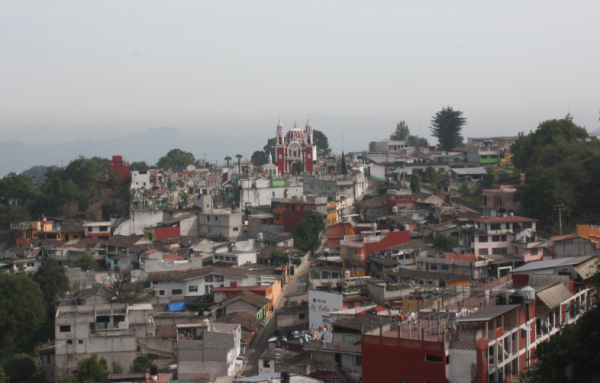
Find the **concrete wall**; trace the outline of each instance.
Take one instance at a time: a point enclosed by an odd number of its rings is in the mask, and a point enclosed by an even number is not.
[[[183,236],[188,236],[197,237],[199,236],[198,217],[199,216],[195,216],[195,217],[183,220],[180,223],[180,235]]]
[[[240,299],[226,306],[226,313],[229,314],[237,312],[242,312],[252,316],[253,317],[257,317],[257,312],[258,308]]]
[[[168,271],[181,270],[186,270],[202,268],[203,266],[202,258],[199,256],[194,256],[192,260],[165,261],[153,259],[147,259],[139,266],[144,270],[146,274],[152,272]]]
[[[555,253],[556,257],[560,258],[565,257],[572,257],[594,255],[598,255],[599,251],[591,245],[591,241],[585,238],[579,237],[575,238],[554,242],[555,249]]]
[[[171,215],[169,213],[161,210],[132,210],[130,213],[130,218],[126,220],[117,227],[114,232],[114,235],[122,235],[127,236],[132,234],[143,235],[144,233],[144,228],[149,227],[156,226],[156,224],[163,221]]]
[[[81,270],[78,266],[77,268],[67,268],[67,276],[69,280],[69,284],[72,286],[75,282],[79,282],[80,286],[85,283],[88,288],[92,287],[95,282],[95,272],[93,271],[86,272]]]
[[[159,282],[155,285],[153,284],[159,291],[164,289],[165,295],[158,295],[159,298],[169,298],[161,300],[161,303],[167,303],[174,299],[175,301],[179,301],[186,297],[198,296],[205,295],[205,286],[216,287],[227,287],[231,286],[231,282],[236,282],[238,286],[252,286],[256,284],[256,276],[250,273],[247,278],[235,278],[227,276],[224,276],[224,280],[220,282],[216,282],[213,274],[213,282],[205,282],[205,277],[201,277],[187,281],[177,282]],[[182,295],[173,295],[171,291],[175,289],[182,289]],[[189,286],[198,286],[198,292],[189,292]]]
[[[271,205],[271,200],[274,198],[289,198],[293,196],[302,196],[304,192],[303,186],[275,187],[253,188],[245,188],[243,184],[240,193],[240,206],[243,208],[247,202],[251,204],[251,206],[260,206]]]
[[[256,227],[248,227],[248,237],[251,238],[256,239],[259,233],[263,233],[263,239],[276,233],[284,233],[284,225],[261,224]]]
[[[309,323],[308,318],[308,307],[307,310],[299,312],[279,313],[276,314],[277,318],[277,328],[293,327],[302,325],[306,325]],[[303,314],[304,318],[300,318]]]
[[[449,352],[450,362],[447,366],[447,375],[449,381],[459,383],[471,383],[471,365],[477,364],[476,355],[476,350],[472,350],[450,349]]]
[[[215,213],[200,213],[198,221],[198,236],[208,238],[215,238],[219,237],[224,238],[229,241],[237,241],[241,237],[246,235],[243,231],[242,213],[223,214]]]

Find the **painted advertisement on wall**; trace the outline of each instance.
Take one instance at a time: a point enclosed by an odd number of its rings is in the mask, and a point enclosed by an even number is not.
[[[309,290],[308,293],[309,318],[310,332],[318,331],[320,326],[328,326],[331,330],[331,323],[336,319],[333,319],[335,312],[343,310],[343,295],[338,293],[333,293],[314,290]]]

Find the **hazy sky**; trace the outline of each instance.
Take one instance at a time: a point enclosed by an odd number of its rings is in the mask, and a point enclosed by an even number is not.
[[[543,120],[563,117],[570,108],[577,122],[591,130],[599,128],[600,2],[554,1],[304,1],[300,2],[266,1],[4,1],[0,2],[0,141],[11,139],[34,143],[49,143],[129,134],[159,127],[175,127],[186,133],[273,136],[279,117],[289,129],[296,118],[302,127],[309,115],[315,128],[326,132],[336,151],[341,151],[341,135],[344,130],[345,150],[367,149],[367,141],[388,137],[398,120],[406,119],[413,133],[428,135],[431,117],[446,104],[463,111],[469,122],[463,136],[506,135],[533,128]]]

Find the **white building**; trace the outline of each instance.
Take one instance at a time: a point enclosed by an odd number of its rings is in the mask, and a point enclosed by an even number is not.
[[[149,277],[153,290],[155,290],[159,303],[167,303],[173,300],[180,301],[187,297],[204,295],[209,294],[214,287],[226,287],[249,286],[256,285],[257,279],[256,275],[247,273],[239,269],[213,266],[210,266],[198,269],[157,272],[149,273]]]
[[[150,188],[150,175],[149,171],[143,170],[141,171],[131,171],[131,184],[130,189],[144,190]]]

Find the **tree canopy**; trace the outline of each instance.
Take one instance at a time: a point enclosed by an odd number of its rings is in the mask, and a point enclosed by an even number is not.
[[[390,139],[393,140],[399,140],[403,141],[407,139],[410,133],[409,127],[408,126],[404,120],[399,122],[396,126],[396,128],[392,134],[390,135]]]
[[[251,160],[254,166],[258,166],[262,165],[267,164],[268,160],[268,155],[267,153],[266,155],[264,151],[256,151],[251,155]]]
[[[574,214],[578,216],[597,216],[600,212],[600,142],[584,141],[588,133],[567,120],[551,120],[540,124],[535,132],[519,136],[511,149],[514,154],[513,162],[525,173],[525,184],[517,189],[515,200],[520,202],[522,207],[534,218],[549,221],[559,218],[554,214],[554,205],[565,205],[564,216],[568,219]]]
[[[22,273],[14,274],[0,273],[0,345],[0,359],[14,353],[22,348],[30,339],[43,322],[45,314],[45,307],[43,299],[43,294],[38,284],[30,277]]]
[[[58,261],[48,258],[35,274],[34,279],[38,284],[43,293],[44,299],[49,317],[53,317],[55,310],[57,299],[63,296],[69,289],[69,281],[66,273],[66,269],[58,264]]]
[[[137,162],[132,162],[130,166],[131,170],[136,171],[145,171],[150,169],[149,165],[144,161],[135,161]]]
[[[317,148],[317,154],[318,158],[323,158],[331,154],[331,149],[330,149],[327,136],[322,132],[318,130],[313,130],[313,141]]]
[[[120,201],[115,199],[108,199],[103,203],[101,207],[102,213],[102,218],[105,220],[110,220],[112,214],[116,214],[119,215],[121,214],[123,209]]]
[[[276,142],[276,138],[272,138],[268,139],[267,144],[263,147],[263,151],[265,155],[265,159],[266,157],[267,161],[270,153],[272,157],[274,160],[276,157],[275,148]]]
[[[171,169],[181,168],[182,169],[186,167],[191,164],[194,164],[196,160],[193,154],[189,152],[183,151],[179,149],[172,149],[164,156],[159,159],[157,163],[157,167],[164,170]]]
[[[419,174],[415,172],[415,173],[412,174],[410,181],[410,186],[411,190],[413,193],[422,191],[421,190],[421,178]]]
[[[307,210],[304,216],[299,223],[295,226],[294,231],[295,238],[294,241],[294,246],[306,252],[310,250],[314,251],[319,247],[320,243],[319,234],[326,228],[325,218],[322,214],[315,210]]]
[[[434,241],[434,245],[442,251],[447,252],[451,252],[456,247],[458,247],[458,238],[452,234],[440,233],[436,235]]]
[[[82,359],[77,361],[77,374],[76,379],[78,383],[90,383],[88,382],[100,383],[105,382],[108,378],[109,373],[106,360],[99,358],[97,354],[93,353],[88,358]]]
[[[341,164],[341,174],[347,174],[347,168],[345,159],[345,155],[343,151],[342,153]]]
[[[428,146],[429,144],[427,139],[426,138],[422,138],[418,136],[413,135],[409,135],[407,138],[407,145],[410,147]]]
[[[463,113],[448,106],[436,113],[431,122],[431,135],[439,139],[440,149],[447,151],[459,146],[462,145],[463,138],[461,135],[462,127],[467,124],[467,118],[462,117]]]

